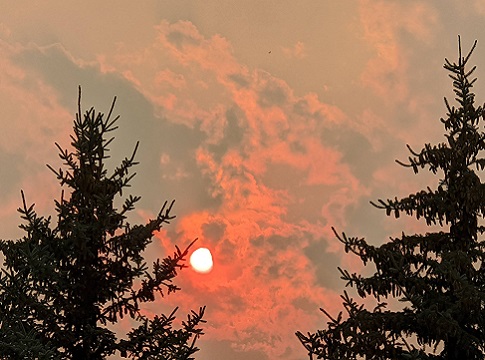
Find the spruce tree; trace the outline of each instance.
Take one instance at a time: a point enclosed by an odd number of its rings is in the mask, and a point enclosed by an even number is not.
[[[131,156],[126,158],[110,173],[106,167],[112,131],[116,130],[118,117],[112,118],[116,97],[113,102],[107,117],[92,108],[81,115],[81,90],[79,89],[78,113],[74,122],[74,133],[71,137],[72,152],[56,144],[64,166],[57,170],[48,165],[56,176],[63,190],[59,200],[55,201],[56,216],[54,226],[51,218],[39,216],[32,205],[28,205],[22,192],[23,205],[18,209],[24,222],[20,225],[26,236],[16,241],[0,241],[0,246],[4,259],[0,283],[0,359],[59,359],[90,360],[105,359],[111,355],[134,359],[193,359],[192,355],[198,350],[194,342],[202,333],[200,326],[203,321],[204,307],[188,315],[180,327],[174,328],[175,313],[148,318],[142,311],[143,304],[178,290],[173,280],[182,268],[190,246],[181,251],[177,246],[173,255],[154,262],[151,270],[144,260],[143,253],[152,240],[153,234],[175,217],[172,213],[173,202],[165,202],[157,216],[144,224],[131,225],[126,217],[141,197],[130,195],[123,198],[123,191],[130,185],[138,142]],[[127,315],[137,325],[126,334],[113,331],[113,325]]]
[[[376,301],[376,306],[367,308],[355,300],[345,291],[342,297],[345,314],[332,315],[321,309],[328,319],[327,329],[305,334],[297,331],[297,336],[309,353],[310,359],[470,359],[485,359],[485,260],[484,243],[481,238],[485,228],[479,224],[485,213],[485,187],[478,174],[485,168],[485,158],[480,156],[485,147],[485,134],[482,130],[484,114],[483,106],[475,106],[472,88],[477,78],[472,78],[475,67],[468,69],[468,62],[477,42],[463,58],[459,39],[459,55],[457,64],[446,60],[444,66],[453,82],[457,105],[452,107],[446,99],[447,117],[440,120],[444,126],[446,141],[436,145],[426,144],[418,153],[407,146],[411,154],[407,163],[396,161],[401,165],[412,168],[415,174],[424,169],[440,176],[436,189],[427,188],[401,199],[396,198],[371,204],[398,218],[402,213],[423,220],[430,226],[437,225],[440,230],[394,238],[380,246],[372,246],[361,238],[335,234],[345,247],[345,251],[355,254],[366,265],[372,262],[376,270],[370,277],[338,268],[347,286],[354,287],[361,298],[369,296]],[[403,304],[399,310],[391,311],[385,299],[399,300]]]

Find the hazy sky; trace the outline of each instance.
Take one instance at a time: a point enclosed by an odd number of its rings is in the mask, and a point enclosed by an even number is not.
[[[394,159],[407,160],[406,142],[418,151],[424,142],[443,141],[440,117],[446,116],[442,96],[452,97],[451,82],[442,66],[445,57],[456,60],[458,34],[466,51],[476,38],[479,44],[472,60],[478,66],[477,101],[485,100],[485,0],[461,1],[442,0],[344,1],[324,0],[276,1],[254,0],[161,1],[14,1],[0,0],[0,185],[0,238],[20,238],[18,212],[21,188],[40,214],[51,214],[61,190],[45,164],[60,166],[54,142],[67,146],[76,108],[78,85],[83,87],[83,106],[107,112],[113,96],[118,96],[119,129],[112,147],[113,166],[125,156],[130,155],[136,141],[141,140],[138,171],[131,191],[144,197],[131,221],[142,222],[154,215],[165,200],[175,199],[176,220],[156,237],[147,258],[171,254],[174,244],[184,247],[194,238],[212,251],[216,265],[211,273],[203,275],[186,268],[176,280],[183,290],[152,305],[147,312],[168,312],[178,304],[181,318],[191,309],[207,304],[205,334],[199,344],[198,360],[306,360],[305,351],[293,333],[298,330],[313,331],[327,322],[318,309],[322,306],[334,313],[341,309],[339,297],[344,286],[335,267],[359,270],[359,263],[344,251],[331,232],[331,225],[351,235],[364,237],[378,245],[392,235],[423,230],[423,226],[409,219],[392,220],[368,204],[371,199],[401,197],[437,181],[426,174],[418,176],[394,163]]]

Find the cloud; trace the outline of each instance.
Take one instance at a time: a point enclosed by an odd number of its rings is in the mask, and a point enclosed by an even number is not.
[[[167,86],[167,85],[178,89],[183,88],[186,86],[186,82],[183,74],[177,74],[168,69],[166,69],[158,72],[156,76],[156,83],[157,83],[161,86]]]
[[[429,44],[435,39],[438,20],[435,9],[431,5],[418,2],[393,2],[360,0],[360,16],[364,34],[364,38],[374,50],[375,56],[367,62],[366,68],[361,77],[363,84],[371,89],[378,95],[393,103],[405,101],[409,95],[408,73],[410,69],[409,62],[409,55],[401,39],[401,35],[404,31],[415,39]]]
[[[306,48],[305,44],[301,41],[297,41],[292,47],[283,47],[282,50],[284,55],[290,58],[302,59],[306,57],[307,57]]]
[[[195,307],[206,303],[208,307],[207,340],[230,342],[236,351],[262,351],[270,358],[294,358],[302,350],[292,330],[316,325],[319,305],[334,310],[338,294],[334,291],[336,278],[317,264],[317,258],[338,265],[341,248],[334,242],[329,225],[344,224],[345,208],[354,203],[367,192],[348,166],[342,162],[342,153],[321,141],[325,132],[348,123],[346,116],[340,109],[320,101],[314,93],[298,97],[284,81],[260,69],[252,69],[238,63],[227,40],[218,35],[203,37],[192,23],[186,21],[170,23],[164,21],[157,27],[159,34],[155,42],[135,57],[125,54],[102,58],[109,68],[121,74],[130,71],[129,81],[152,102],[164,121],[181,124],[199,133],[187,155],[193,158],[202,178],[208,180],[207,194],[217,200],[217,205],[209,209],[200,202],[178,221],[175,229],[160,233],[160,243],[166,253],[183,239],[199,238],[198,245],[207,247],[212,251],[215,263],[214,269],[208,276],[186,271],[179,281],[184,291],[167,298],[169,303]],[[176,163],[171,154],[162,153],[159,158],[160,165],[165,168]],[[183,86],[173,86],[174,74],[183,74]],[[308,249],[321,249],[320,257],[309,257]],[[282,178],[272,176],[275,168],[286,169]],[[160,67],[167,83],[156,82]],[[177,160],[182,168],[189,158],[184,157]],[[172,96],[173,103],[161,101]],[[189,178],[187,185],[191,186],[195,178]],[[311,201],[315,202],[309,209],[305,205]]]
[[[49,210],[53,204],[53,198],[58,196],[59,192],[55,185],[56,181],[55,176],[46,168],[46,162],[57,167],[58,159],[54,142],[67,137],[72,124],[70,120],[72,116],[59,104],[55,90],[36,76],[36,73],[25,68],[16,63],[16,57],[26,49],[18,44],[12,44],[0,38],[0,106],[2,113],[0,120],[0,125],[2,129],[2,140],[0,144],[0,155],[1,167],[0,174],[2,190],[0,212],[3,225],[2,237],[15,238],[23,235],[18,228],[20,218],[17,210],[21,203],[20,190],[23,189],[29,203],[36,202],[36,209],[39,213],[50,214]]]
[[[230,42],[220,35],[204,36],[190,21],[162,22],[156,27],[156,37],[135,53],[123,45],[110,52],[100,53],[90,61],[75,56],[61,46],[40,47],[35,45],[7,48],[16,61],[6,59],[2,76],[9,77],[12,91],[7,95],[21,103],[43,104],[42,109],[54,108],[56,121],[48,135],[40,136],[50,118],[47,110],[35,114],[43,119],[33,125],[27,120],[32,110],[12,114],[34,128],[26,137],[34,142],[68,138],[60,124],[70,124],[75,103],[71,98],[78,83],[86,84],[84,105],[108,106],[112,94],[119,97],[117,111],[122,115],[113,153],[115,160],[131,150],[126,147],[141,139],[139,173],[133,185],[133,192],[143,195],[142,207],[135,216],[143,219],[155,213],[165,197],[176,197],[177,221],[159,233],[148,259],[172,253],[174,244],[182,247],[198,236],[197,246],[207,246],[213,253],[215,264],[213,272],[204,276],[185,269],[176,281],[184,290],[170,296],[146,310],[155,312],[175,306],[181,306],[181,313],[202,305],[208,305],[206,336],[208,342],[230,353],[245,352],[261,358],[295,359],[301,357],[304,351],[293,334],[297,330],[314,329],[322,321],[318,309],[321,305],[333,313],[339,309],[338,274],[334,267],[347,262],[330,226],[346,227],[349,208],[357,208],[368,195],[376,164],[356,166],[354,160],[380,148],[368,140],[379,127],[372,116],[364,117],[369,121],[359,125],[340,108],[322,101],[316,93],[298,94],[282,79],[260,68],[243,65],[235,56]],[[359,147],[360,154],[350,151],[357,138],[365,146]],[[10,152],[19,152],[20,145],[7,143]],[[354,128],[347,139],[338,136],[339,132],[346,132]],[[358,177],[366,173],[366,183]],[[29,86],[30,94],[23,96]]]
[[[44,163],[59,165],[54,140],[66,146],[76,105],[77,85],[83,85],[83,104],[106,112],[114,95],[118,96],[116,111],[121,115],[108,167],[132,152],[135,141],[140,140],[138,175],[133,179],[132,194],[143,196],[132,222],[153,217],[164,200],[177,199],[173,211],[178,217],[158,234],[147,255],[149,261],[171,253],[175,244],[183,247],[198,236],[197,246],[210,247],[216,264],[212,273],[203,276],[185,268],[176,280],[183,290],[146,308],[147,313],[168,312],[180,305],[179,315],[207,304],[207,331],[200,343],[200,359],[302,359],[306,354],[293,334],[295,330],[310,331],[325,326],[318,307],[337,313],[343,284],[335,267],[362,270],[356,258],[344,254],[330,227],[379,243],[402,230],[422,231],[415,223],[404,218],[395,223],[368,204],[369,199],[406,195],[431,183],[430,177],[413,177],[393,163],[394,158],[406,160],[406,141],[418,149],[422,142],[442,136],[437,127],[442,110],[441,54],[454,54],[456,35],[452,35],[453,46],[440,41],[456,28],[477,32],[475,23],[461,24],[469,20],[461,3],[445,6],[417,1],[361,1],[354,3],[311,2],[278,7],[210,2],[199,5],[150,1],[143,6],[119,6],[88,4],[80,8],[52,3],[29,12],[22,7],[0,14],[0,121],[4,138],[0,144],[1,216],[4,237],[17,237],[19,189],[23,188],[42,214],[48,213],[60,191]],[[476,0],[469,8],[483,15],[482,3]],[[72,23],[90,25],[77,30]],[[229,16],[220,17],[221,9]]]

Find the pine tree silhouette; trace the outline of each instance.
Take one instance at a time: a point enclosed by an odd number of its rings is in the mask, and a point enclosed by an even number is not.
[[[457,64],[446,60],[444,66],[452,80],[458,106],[451,106],[445,97],[448,118],[440,120],[444,124],[446,141],[436,145],[425,144],[421,152],[415,152],[408,146],[411,155],[408,163],[397,162],[413,169],[415,174],[424,169],[443,176],[436,189],[427,188],[402,199],[379,200],[375,206],[396,217],[404,214],[424,220],[427,225],[439,225],[443,231],[401,236],[377,247],[368,244],[364,239],[335,234],[345,247],[345,251],[357,255],[364,264],[374,263],[375,273],[369,277],[339,269],[346,285],[354,287],[361,298],[369,296],[376,298],[377,306],[370,310],[359,304],[345,292],[342,297],[345,313],[334,317],[321,308],[329,320],[326,329],[305,335],[297,331],[297,336],[308,351],[311,359],[463,359],[476,360],[485,358],[485,260],[484,243],[480,238],[485,228],[478,223],[485,213],[485,187],[478,174],[485,168],[485,160],[480,154],[485,148],[485,134],[482,130],[484,111],[482,106],[475,107],[472,89],[476,79],[472,77],[475,67],[468,70],[467,65],[477,42],[464,58],[459,38],[459,56]],[[404,304],[402,310],[390,311],[383,299],[396,298]]]
[[[26,235],[18,241],[0,241],[0,249],[4,256],[3,272],[0,278],[0,359],[63,359],[86,360],[103,359],[114,354],[133,359],[194,359],[190,356],[197,351],[195,340],[203,333],[199,326],[203,321],[204,307],[190,314],[179,329],[174,329],[175,311],[167,316],[163,315],[148,319],[141,311],[142,304],[156,300],[157,294],[165,295],[180,289],[172,282],[183,265],[190,246],[183,251],[176,247],[174,254],[155,262],[151,271],[141,255],[151,242],[153,234],[173,219],[172,210],[173,203],[165,202],[156,218],[141,225],[129,225],[126,217],[140,197],[128,195],[119,210],[115,206],[115,200],[123,195],[123,190],[130,186],[136,150],[109,174],[105,166],[112,137],[107,138],[116,128],[118,117],[112,118],[115,99],[106,118],[92,108],[81,117],[81,89],[79,89],[78,111],[74,124],[74,133],[71,137],[73,151],[64,150],[57,144],[64,167],[57,170],[50,166],[63,188],[61,199],[55,202],[57,215],[56,226],[51,225],[52,219],[38,216],[33,205],[28,206],[22,191],[23,204],[19,211],[24,222],[20,226]],[[127,315],[139,325],[120,338],[110,327]]]

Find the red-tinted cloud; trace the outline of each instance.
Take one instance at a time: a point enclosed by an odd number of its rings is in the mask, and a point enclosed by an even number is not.
[[[190,21],[162,21],[152,30],[155,36],[130,46],[122,43],[106,52],[101,45],[85,62],[61,48],[41,48],[31,44],[37,55],[53,61],[60,57],[71,64],[70,70],[90,74],[93,88],[111,81],[118,86],[112,89],[113,94],[125,92],[125,101],[132,101],[133,112],[141,116],[123,123],[134,129],[143,127],[141,143],[145,150],[148,174],[141,186],[155,199],[178,192],[176,207],[190,208],[158,235],[147,256],[151,259],[172,253],[174,244],[183,247],[198,236],[197,246],[209,247],[215,262],[213,272],[202,276],[186,268],[176,280],[183,290],[147,308],[149,314],[181,306],[180,316],[191,308],[207,305],[206,340],[214,348],[238,350],[270,359],[302,359],[306,354],[294,335],[295,330],[311,331],[325,323],[317,308],[323,307],[335,314],[340,308],[337,266],[360,269],[354,258],[342,255],[341,245],[334,237],[331,226],[346,230],[372,194],[392,188],[405,194],[415,188],[396,171],[396,165],[380,163],[397,141],[426,135],[416,131],[417,124],[403,124],[391,116],[411,113],[421,119],[425,117],[424,104],[433,104],[429,93],[411,91],[410,71],[414,61],[400,34],[404,32],[424,43],[431,42],[435,37],[437,19],[430,5],[415,3],[360,1],[360,25],[364,29],[362,40],[367,44],[371,54],[359,79],[350,84],[343,84],[345,99],[332,102],[316,93],[297,94],[285,80],[260,67],[246,65],[236,57],[230,41],[220,35],[203,33]],[[18,119],[15,125],[4,120],[10,137],[0,145],[0,153],[15,153],[28,160],[26,167],[55,159],[55,149],[45,145],[68,138],[67,132],[74,109],[65,109],[48,82],[25,65],[16,65],[10,56],[29,47],[0,44],[0,100],[8,118]],[[44,203],[57,194],[47,175],[23,169],[18,179],[28,193],[35,193],[35,202]],[[282,51],[305,62],[312,54],[307,49],[307,39]],[[353,105],[354,99],[365,105],[351,110],[354,115],[334,103]],[[144,208],[136,214],[140,219],[152,217],[157,210]],[[9,197],[0,210],[0,215],[9,214],[14,201]],[[43,184],[41,194],[35,192],[37,184]],[[377,228],[391,229],[384,221]],[[0,32],[7,36],[8,31],[0,27]],[[323,67],[322,72],[334,71]]]
[[[360,4],[361,20],[364,32],[364,38],[374,50],[375,56],[370,59],[362,76],[362,83],[390,102],[403,102],[409,95],[409,88],[407,72],[411,71],[406,47],[401,40],[401,34],[405,32],[420,41],[430,43],[435,37],[438,20],[436,12],[432,5],[414,1],[405,3],[395,2],[361,0]]]
[[[24,190],[29,204],[36,202],[36,210],[42,214],[52,214],[53,197],[57,197],[61,194],[56,186],[55,176],[45,166],[47,162],[57,168],[59,162],[55,145],[55,141],[59,141],[63,146],[68,145],[61,139],[68,139],[68,134],[72,125],[70,120],[73,116],[58,104],[58,99],[54,90],[40,79],[35,73],[15,63],[15,57],[25,49],[18,44],[12,44],[0,39],[0,107],[2,111],[0,118],[0,125],[2,133],[2,140],[0,144],[0,155],[1,167],[0,174],[2,191],[0,210],[3,226],[2,238],[14,238],[23,235],[18,228],[20,218],[17,210],[21,204],[20,189]],[[4,28],[3,33],[8,32]]]
[[[342,159],[342,153],[321,141],[324,134],[331,129],[348,124],[345,113],[336,107],[323,103],[314,93],[298,97],[285,82],[262,70],[249,68],[238,63],[227,40],[217,35],[207,38],[201,35],[193,24],[185,21],[172,24],[164,22],[158,27],[159,35],[156,42],[135,59],[122,55],[108,61],[109,67],[121,73],[130,68],[129,80],[155,104],[167,120],[182,123],[200,129],[201,137],[192,155],[202,176],[209,180],[209,194],[220,202],[216,208],[204,208],[203,204],[179,220],[175,232],[168,230],[159,235],[164,252],[170,252],[173,243],[182,243],[198,237],[197,246],[209,247],[214,256],[214,270],[205,276],[185,269],[178,282],[184,290],[167,298],[168,303],[188,308],[206,304],[208,322],[206,338],[210,340],[229,341],[235,349],[243,351],[261,350],[270,358],[292,359],[304,353],[293,333],[298,329],[314,328],[320,318],[317,307],[324,306],[336,312],[338,294],[324,283],[317,283],[316,268],[305,252],[308,247],[319,242],[323,244],[321,256],[338,265],[341,248],[331,236],[330,225],[345,224],[344,210],[367,191]],[[287,169],[281,178],[272,176],[274,168]],[[173,162],[167,154],[160,154],[162,166]],[[314,197],[317,206],[305,210],[309,197]],[[305,218],[307,213],[317,220],[309,222]]]

